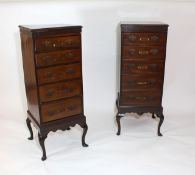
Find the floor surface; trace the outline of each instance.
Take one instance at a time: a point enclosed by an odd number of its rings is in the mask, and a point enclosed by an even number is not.
[[[82,129],[78,126],[68,131],[63,132],[58,130],[56,133],[50,132],[45,142],[48,159],[44,162],[40,160],[42,153],[38,141],[36,128],[33,128],[35,135],[34,141],[27,140],[29,133],[25,124],[25,117],[20,111],[12,110],[0,118],[0,136],[1,140],[0,149],[0,174],[3,175],[45,175],[58,174],[79,175],[83,174],[88,175],[96,174],[106,175],[110,174],[115,175],[123,174],[144,175],[175,175],[194,175],[195,169],[195,113],[184,113],[177,114],[169,112],[165,113],[165,120],[162,126],[163,137],[157,137],[157,131],[158,119],[152,119],[150,114],[145,114],[141,117],[133,114],[121,119],[122,131],[121,136],[116,136],[116,126],[113,114],[97,112],[89,112],[86,114],[89,127],[88,133],[86,137],[86,141],[90,146],[86,148],[81,147],[81,139]]]

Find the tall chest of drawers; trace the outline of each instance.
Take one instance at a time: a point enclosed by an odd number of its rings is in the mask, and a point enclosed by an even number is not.
[[[163,89],[164,77],[165,64],[166,50],[166,46],[168,26],[167,24],[156,22],[151,23],[149,22],[140,23],[134,22],[128,22],[124,23],[121,23],[120,27],[121,29],[121,45],[120,78],[120,87],[116,103],[118,111],[116,116],[116,120],[118,125],[118,130],[117,135],[120,135],[121,129],[120,119],[124,117],[125,113],[136,113],[141,116],[144,113],[151,113],[153,118],[157,117],[160,119],[158,127],[158,135],[161,136],[160,128],[164,120],[162,102]]]
[[[44,142],[49,132],[59,130],[68,130],[72,127],[78,124],[83,128],[82,143],[84,147],[88,146],[85,142],[85,137],[88,128],[86,122],[86,118],[84,114],[83,99],[82,70],[82,60],[81,37],[82,26],[65,26],[61,25],[57,26],[47,26],[20,26],[21,43],[23,60],[23,65],[25,84],[28,107],[26,123],[30,132],[29,140],[33,140],[33,134],[31,126],[31,122],[38,130],[38,136],[40,145],[43,153],[42,160],[46,160],[46,154]]]

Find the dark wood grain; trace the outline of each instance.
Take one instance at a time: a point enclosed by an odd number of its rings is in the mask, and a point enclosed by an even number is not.
[[[55,26],[20,26],[24,71],[26,91],[28,106],[26,123],[31,135],[30,139],[33,139],[33,131],[30,124],[31,123],[35,126],[38,131],[40,145],[43,153],[42,160],[46,160],[47,156],[44,142],[47,137],[47,135],[50,131],[67,130],[78,124],[83,128],[83,133],[81,139],[82,146],[86,147],[85,138],[87,130],[86,118],[84,114],[83,99],[82,67],[81,30],[82,26],[67,26],[57,25]]]
[[[44,85],[39,87],[40,101],[42,102],[46,102],[60,99],[64,98],[71,97],[82,94],[81,88],[82,84],[81,80],[72,80],[70,81],[57,83],[46,85]]]
[[[81,97],[76,97],[72,98],[58,101],[56,101],[48,103],[43,103],[45,104],[41,105],[41,109],[42,121],[45,122],[51,121],[59,119],[70,116],[83,113],[82,112],[82,102]]]
[[[36,39],[35,42],[35,51],[37,52],[41,52],[55,50],[62,49],[79,48],[80,46],[80,36],[78,35],[79,36],[74,36],[58,37],[46,38]]]
[[[121,51],[120,78],[120,87],[116,103],[118,111],[116,117],[118,128],[117,136],[121,134],[121,127],[120,120],[125,114],[133,112],[141,115],[148,112],[153,115],[159,116],[160,121],[158,127],[158,136],[162,136],[160,129],[164,119],[162,103],[163,89],[164,79],[165,63],[166,49],[167,35],[168,25],[163,23],[155,22],[151,23],[147,22],[142,23],[136,22],[121,23]]]
[[[38,123],[40,123],[40,117],[38,101],[37,83],[36,76],[36,72],[34,58],[33,45],[33,41],[31,37],[25,33],[22,32],[22,29],[20,33],[21,39],[21,44],[22,52],[23,64],[24,78],[26,93],[27,100],[28,106],[28,110],[30,110],[33,116]]]
[[[139,32],[137,33],[132,32],[128,33],[123,33],[122,36],[122,44],[125,45],[165,45],[166,43],[166,33],[161,33],[163,32],[159,33],[160,32],[156,33],[147,33]]]
[[[161,46],[162,47],[158,46],[123,46],[122,51],[122,59],[138,59],[143,58],[147,60],[154,59],[156,60],[161,59],[163,60],[165,56],[165,48]]]
[[[164,66],[164,62],[162,61],[154,61],[134,60],[133,61],[127,60],[123,60],[121,66],[121,74],[130,74],[128,75],[137,74],[143,74],[154,75],[158,75],[163,74]]]
[[[55,82],[64,80],[68,80],[76,78],[80,78],[81,76],[81,67],[80,63],[76,63],[78,64],[73,64],[63,65],[47,68],[45,68],[37,70],[37,76],[39,85],[47,83]]]
[[[52,66],[54,65],[65,64],[75,62],[80,62],[81,60],[81,53],[80,49],[74,49],[70,50],[56,51],[44,53],[40,53],[35,55],[36,61],[37,68],[38,67]]]

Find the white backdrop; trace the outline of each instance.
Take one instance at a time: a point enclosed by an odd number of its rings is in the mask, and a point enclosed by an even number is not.
[[[76,1],[40,2],[0,3],[0,20],[1,24],[0,31],[0,101],[1,106],[0,115],[0,137],[2,142],[0,146],[0,167],[5,175],[18,173],[31,174],[68,173],[77,174],[82,173],[89,174],[98,173],[106,174],[110,173],[117,174],[133,171],[133,174],[150,174],[154,173],[163,174],[168,173],[193,174],[193,167],[195,151],[195,126],[195,83],[194,79],[195,71],[194,67],[195,25],[195,2],[181,2],[129,1],[125,0],[120,2],[114,1],[101,2],[95,1]],[[37,140],[30,142],[26,140],[28,133],[25,125],[26,105],[19,32],[18,26],[24,24],[77,24],[83,26],[82,42],[83,48],[83,71],[84,89],[85,111],[89,127],[87,138],[90,148],[84,149],[80,147],[80,135],[81,131],[78,126],[68,134],[59,131],[55,134],[51,133],[46,143],[48,158],[47,162],[40,162],[40,149]],[[115,112],[115,103],[117,90],[116,81],[116,65],[118,57],[117,34],[119,21],[137,20],[162,21],[169,24],[165,78],[163,103],[165,115],[165,121],[162,128],[162,132],[165,136],[161,139],[156,136],[157,121],[151,120],[147,114],[139,121],[132,118],[122,119],[122,137],[115,137],[116,127],[114,122]],[[13,168],[9,167],[10,162]]]

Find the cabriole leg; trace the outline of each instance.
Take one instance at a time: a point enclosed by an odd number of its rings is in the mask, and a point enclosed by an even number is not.
[[[86,123],[82,128],[83,128],[82,141],[82,146],[84,147],[88,147],[88,144],[86,144],[85,139],[85,137],[87,133],[88,127]]]
[[[158,115],[157,115],[160,119],[158,127],[158,136],[163,136],[161,133],[160,128],[161,130],[161,126],[164,120],[164,115],[162,114]]]
[[[120,117],[119,113],[117,113],[116,118],[116,120],[118,127],[117,135],[120,135],[121,131],[121,126],[120,122],[121,116]]]
[[[33,140],[33,133],[31,125],[31,122],[29,118],[27,118],[26,121],[26,123],[30,133],[30,137],[27,139],[32,140]]]
[[[43,161],[47,159],[46,155],[45,144],[44,145],[45,139],[48,137],[46,136],[42,136],[40,135],[42,134],[38,133],[39,142],[42,149],[43,156],[42,156],[41,160]]]

